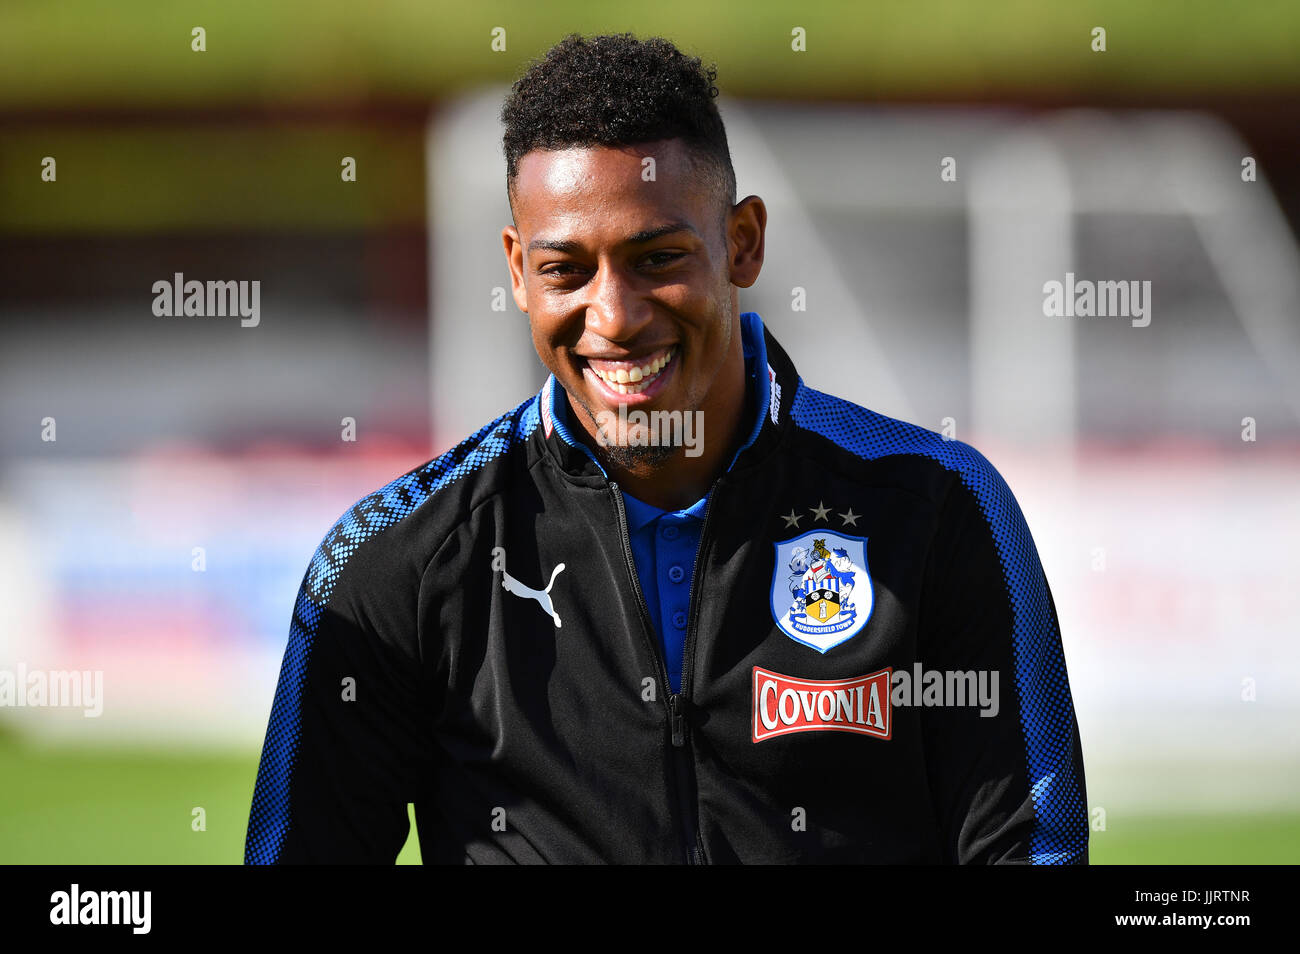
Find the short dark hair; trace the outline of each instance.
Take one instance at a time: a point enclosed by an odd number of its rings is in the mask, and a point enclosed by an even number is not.
[[[554,150],[587,146],[623,146],[652,141],[679,138],[685,142],[697,167],[713,177],[726,213],[736,202],[736,181],[723,123],[715,103],[717,67],[705,67],[698,57],[688,57],[663,37],[638,40],[630,33],[589,37],[571,33],[532,64],[514,84],[500,114],[505,126],[503,143],[507,167],[507,192],[512,200],[520,158],[533,149]]]

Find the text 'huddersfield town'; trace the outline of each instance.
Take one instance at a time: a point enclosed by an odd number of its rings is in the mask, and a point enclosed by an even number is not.
[[[153,314],[159,317],[214,317],[241,316],[241,327],[257,327],[260,322],[260,280],[222,281],[185,281],[182,273],[175,273],[173,281],[160,280],[153,283],[152,290],[155,295],[152,306]]]

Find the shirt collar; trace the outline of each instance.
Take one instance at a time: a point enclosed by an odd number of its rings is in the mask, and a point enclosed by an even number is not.
[[[624,493],[623,497],[625,504],[629,532],[637,532],[659,518],[666,515],[673,518],[690,519],[703,522],[708,494],[690,506],[676,511],[666,511]]]
[[[745,440],[726,468],[730,471],[742,453],[754,444],[761,430],[770,399],[770,386],[764,329],[758,315],[752,312],[741,315],[742,345],[746,371],[746,396],[754,398],[749,405],[755,419]]]

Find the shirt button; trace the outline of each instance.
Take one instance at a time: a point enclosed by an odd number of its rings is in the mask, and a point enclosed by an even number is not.
[[[662,532],[663,537],[668,540],[676,540],[679,534],[679,528],[673,525],[667,525],[663,527]]]
[[[686,613],[682,611],[679,611],[673,614],[672,621],[674,626],[679,629],[684,629],[686,625]]]
[[[684,571],[680,565],[673,565],[668,572],[669,579],[674,583],[680,583],[684,577]]]

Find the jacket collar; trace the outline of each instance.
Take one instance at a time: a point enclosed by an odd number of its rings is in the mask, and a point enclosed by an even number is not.
[[[746,413],[751,419],[751,429],[727,468],[729,472],[737,472],[756,465],[769,455],[780,441],[788,424],[790,407],[799,383],[798,375],[787,355],[763,324],[758,313],[748,312],[739,316],[746,370]],[[540,420],[533,437],[541,445],[540,450],[554,460],[565,474],[581,483],[602,486],[609,481],[606,473],[589,448],[575,436],[576,424],[571,420],[566,394],[552,373],[534,399]]]

